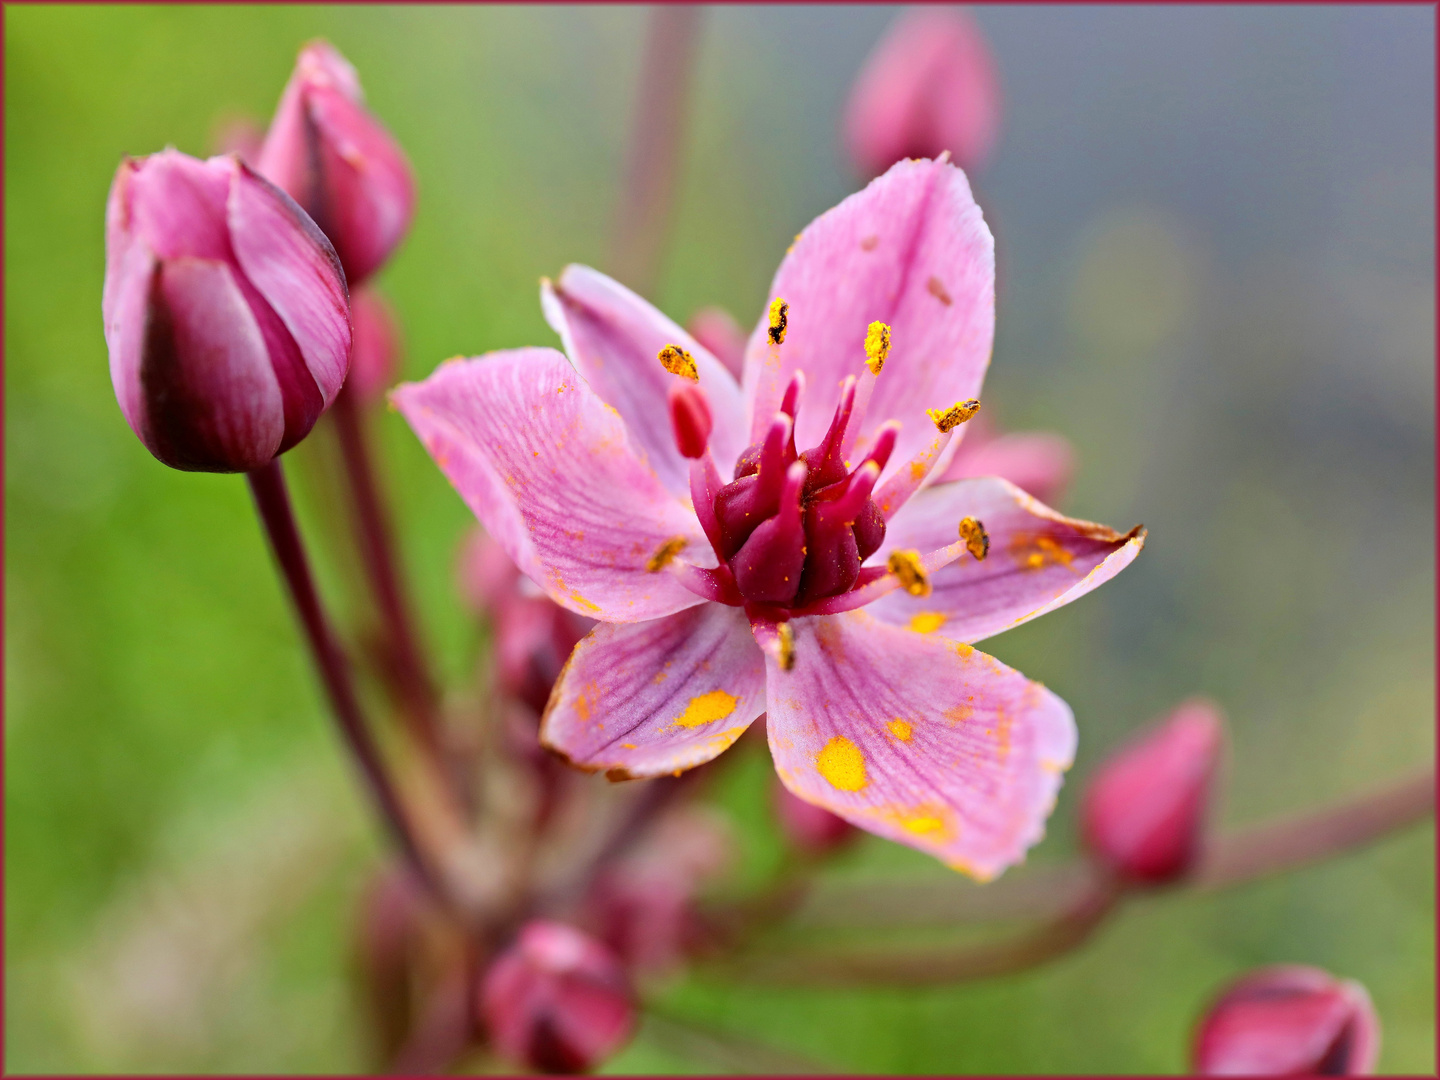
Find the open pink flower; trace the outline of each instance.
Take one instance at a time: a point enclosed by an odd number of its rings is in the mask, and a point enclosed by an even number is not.
[[[677,772],[715,758],[764,712],[775,767],[789,790],[873,832],[916,847],[983,878],[1015,863],[1039,836],[1076,743],[1071,710],[1055,695],[971,646],[1097,588],[1135,558],[1144,537],[1066,518],[995,477],[925,486],[946,468],[990,359],[994,314],[993,242],[962,171],[942,161],[904,161],[808,226],[785,257],[746,352],[743,384],[684,330],[609,278],[575,265],[541,289],[544,309],[569,355],[535,347],[445,364],[423,383],[400,386],[392,397],[451,482],[522,570],[560,604],[601,621],[573,652],[546,709],[541,740],[580,767],[627,779]]]

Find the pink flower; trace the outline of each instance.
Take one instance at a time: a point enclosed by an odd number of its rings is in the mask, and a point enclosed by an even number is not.
[[[1207,802],[1223,742],[1223,718],[1214,704],[1198,699],[1183,703],[1161,722],[1124,746],[1100,768],[1086,790],[1082,805],[1082,827],[1087,847],[1119,877],[1154,885],[1176,879],[1192,869],[1198,857]]]
[[[1372,1075],[1379,1056],[1380,1024],[1365,988],[1357,982],[1337,979],[1320,969],[1296,965],[1282,965],[1255,970],[1232,985],[1210,1008],[1198,1032],[1193,1053],[1193,1070],[1200,1075],[1296,1076],[1301,1075]]]
[[[904,158],[933,158],[948,150],[962,167],[976,170],[985,163],[999,127],[1000,94],[992,56],[982,32],[966,12],[952,8],[926,7],[902,13],[872,52],[852,90],[845,116],[845,137],[853,164],[862,175],[875,176]]]
[[[333,248],[299,206],[232,156],[202,161],[172,150],[121,163],[110,190],[106,220],[106,271],[102,307],[112,380],[119,405],[132,429],[159,460],[178,469],[223,472],[246,471],[260,467],[304,438],[338,391],[346,376],[351,340],[346,283]]]
[[[393,138],[364,106],[356,70],[331,46],[319,40],[302,49],[293,74],[284,91],[260,154],[258,170],[285,190],[310,213],[333,243],[353,288],[375,272],[402,240],[414,212],[415,186],[408,160]]]
[[[808,226],[782,263],[746,352],[743,388],[705,347],[642,300],[594,270],[573,266],[541,290],[544,309],[569,355],[537,347],[444,364],[426,382],[400,386],[392,397],[448,478],[524,572],[560,604],[601,621],[573,652],[547,708],[541,740],[580,767],[622,777],[656,776],[697,766],[724,751],[763,712],[777,773],[792,792],[878,834],[912,845],[983,878],[1013,864],[1039,837],[1074,748],[1073,716],[1060,698],[971,646],[1093,590],[1133,560],[1144,538],[1061,516],[1001,479],[925,485],[946,467],[990,357],[994,312],[992,241],[962,172],[942,161],[906,161]]]
[[[1075,452],[1067,439],[1054,432],[998,432],[982,413],[968,425],[965,440],[954,456],[942,480],[954,480],[987,476],[1002,477],[1046,504],[1057,503],[1063,497],[1075,470]]]
[[[536,919],[523,926],[516,942],[496,959],[484,976],[479,995],[480,1016],[495,1048],[511,1060],[545,1073],[577,1073],[592,1069],[623,1046],[634,1028],[635,1010],[632,992],[618,959],[604,945],[566,924]]]

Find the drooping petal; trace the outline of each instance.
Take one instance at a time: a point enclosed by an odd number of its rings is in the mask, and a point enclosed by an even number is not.
[[[975,439],[973,432],[954,455],[943,479],[954,480],[986,476],[997,476],[1007,480],[1046,504],[1056,503],[1062,497],[1075,470],[1075,451],[1069,441],[1059,434],[1050,432],[1015,432],[984,441]]]
[[[651,470],[636,458],[623,420],[595,394],[558,351],[533,347],[445,363],[424,382],[401,385],[391,397],[453,485],[518,566],[557,602],[579,613],[615,623],[655,619],[701,602],[670,574],[646,570],[658,549],[682,538],[687,556],[702,558],[709,550],[694,514],[667,493]]]
[[[541,729],[541,742],[584,770],[607,770],[616,779],[658,776],[701,765],[726,750],[765,709],[766,670],[742,609],[708,603],[661,619],[623,625],[599,624],[575,649],[553,692]]]
[[[777,772],[791,792],[879,835],[923,850],[984,881],[1016,863],[1040,837],[1075,748],[1076,735],[1070,708],[1050,691],[974,648],[881,623],[862,612],[792,620],[794,664],[787,672],[767,654],[767,732]]]
[[[775,346],[768,339],[768,318],[763,316],[747,347],[745,389],[753,404],[751,442],[759,442],[794,371],[804,370],[807,382],[796,430],[797,446],[814,446],[826,432],[844,377],[865,373],[864,343],[869,323],[879,320],[891,326],[891,349],[874,384],[862,376],[861,387],[874,387],[857,438],[860,447],[885,420],[898,419],[903,426],[886,475],[893,474],[935,438],[935,426],[925,412],[977,397],[989,362],[994,332],[994,243],[962,171],[943,161],[904,161],[811,223],[796,241],[777,272],[768,296],[788,301],[788,325],[783,344]]]
[[[745,416],[739,387],[725,366],[694,338],[636,294],[601,273],[582,265],[569,265],[555,283],[542,284],[542,305],[548,322],[561,337],[567,355],[597,394],[620,413],[645,459],[670,491],[683,500],[689,497],[689,462],[678,452],[671,429],[667,393],[676,378],[660,364],[657,355],[666,344],[675,344],[692,354],[715,422],[710,441],[720,468],[726,477],[744,446]]]
[[[973,516],[989,534],[989,552],[982,562],[967,553],[933,574],[930,594],[919,598],[896,590],[865,609],[883,621],[970,644],[1014,627],[1083,596],[1116,575],[1133,560],[1143,546],[1146,534],[1138,527],[1123,535],[1096,523],[1064,517],[1003,479],[988,477],[932,485],[919,493],[888,523],[885,543],[876,558],[882,560],[891,550],[912,549],[924,552],[955,543],[961,519]]]

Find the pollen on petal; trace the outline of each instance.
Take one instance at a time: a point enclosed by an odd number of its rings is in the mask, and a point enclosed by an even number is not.
[[[945,410],[933,409],[927,410],[927,414],[935,424],[938,430],[942,432],[948,432],[971,419],[980,410],[980,401],[976,399],[969,399],[956,403]]]
[[[788,302],[781,298],[777,297],[771,303],[768,314],[768,333],[770,341],[777,345],[784,343],[788,319]]]
[[[977,561],[983,561],[988,554],[990,541],[982,522],[973,517],[968,516],[959,521],[958,532],[960,539],[964,541],[967,549]]]
[[[646,570],[650,573],[656,573],[664,569],[689,542],[685,536],[676,536],[668,539],[659,546],[646,562]]]
[[[863,754],[856,744],[844,736],[833,736],[817,755],[817,771],[837,790],[855,792],[863,789],[868,782]]]
[[[891,553],[887,561],[887,569],[898,578],[902,587],[912,596],[921,597],[929,595],[932,589],[918,550],[901,549]]]
[[[777,625],[778,651],[777,662],[782,671],[789,671],[794,667],[795,659],[795,647],[793,630],[788,622],[782,622]]]
[[[671,343],[664,346],[659,352],[657,356],[663,367],[671,373],[693,381],[699,381],[698,368],[692,355],[678,345]]]
[[[692,697],[684,712],[672,722],[678,727],[693,728],[714,722],[728,717],[735,709],[738,699],[726,691],[717,689],[704,694]]]
[[[886,723],[888,728],[894,736],[902,742],[909,742],[913,735],[913,728],[910,723],[900,718],[897,718]]]
[[[882,369],[891,346],[891,328],[883,322],[875,321],[869,324],[864,343],[867,367],[873,375],[879,375]]]
[[[912,616],[909,622],[909,629],[917,633],[924,634],[934,633],[942,627],[949,617],[944,612],[926,611],[921,611]]]

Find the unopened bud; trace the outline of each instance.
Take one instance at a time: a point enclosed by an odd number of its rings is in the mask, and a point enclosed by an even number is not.
[[[1380,1025],[1367,991],[1358,982],[1337,979],[1316,967],[1285,965],[1258,969],[1231,985],[1210,1007],[1195,1037],[1192,1066],[1197,1075],[1293,1076],[1298,1075],[1369,1075],[1374,1071],[1379,1051]]]
[[[398,144],[363,105],[362,92],[354,68],[328,43],[317,41],[304,47],[284,92],[259,157],[259,171],[285,190],[312,215],[334,245],[352,287],[371,275],[399,244],[409,226],[414,207],[415,189],[410,167]]]
[[[774,808],[782,832],[793,846],[806,854],[821,855],[835,851],[851,843],[859,834],[859,830],[844,819],[793,794],[777,780],[774,786]]]
[[[968,171],[982,166],[992,147],[999,124],[999,90],[993,60],[982,32],[967,14],[951,8],[930,8],[902,14],[871,53],[850,95],[845,118],[846,140],[855,169],[864,175],[878,175],[905,158],[935,158],[948,150],[959,165]]]
[[[394,381],[400,350],[398,330],[388,304],[380,294],[368,286],[363,286],[352,293],[351,304],[353,339],[350,373],[346,382],[349,389],[361,403],[370,404],[379,401]]]
[[[623,1046],[633,1032],[636,1011],[631,988],[618,959],[606,946],[568,925],[547,920],[532,920],[522,928],[516,941],[492,963],[481,984],[478,1002],[481,1021],[496,1049],[513,1062],[547,1073],[578,1073],[596,1067]]]
[[[705,393],[696,383],[685,380],[677,380],[671,383],[668,396],[673,433],[680,453],[687,459],[698,459],[705,454],[713,427],[713,419]]]
[[[236,472],[257,469],[301,440],[332,401],[346,377],[352,343],[346,282],[334,249],[312,220],[288,196],[231,156],[200,161],[172,149],[120,164],[108,198],[106,232],[106,270],[102,308],[113,386],[121,409],[136,434],[162,463],[190,471]]]
[[[1182,704],[1165,719],[1116,752],[1091,779],[1082,799],[1082,826],[1085,842],[1095,857],[1121,877],[1135,883],[1158,884],[1181,877],[1193,868],[1198,856],[1207,802],[1223,739],[1223,718],[1216,705],[1197,699]]]
[[[745,331],[730,313],[723,308],[712,306],[696,312],[685,327],[695,339],[715,356],[738,381],[742,378],[743,361],[746,344]]]

